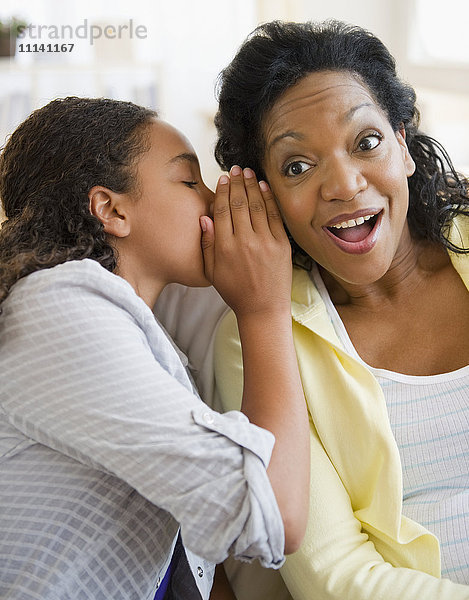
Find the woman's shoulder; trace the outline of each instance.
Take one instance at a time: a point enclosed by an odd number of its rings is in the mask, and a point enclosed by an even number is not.
[[[452,264],[463,280],[468,290],[469,288],[469,216],[459,215],[452,223],[449,234],[449,241],[457,247],[464,249],[465,251],[461,253],[449,252],[450,257]]]

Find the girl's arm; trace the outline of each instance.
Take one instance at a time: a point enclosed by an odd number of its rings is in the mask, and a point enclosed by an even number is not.
[[[290,247],[277,206],[267,185],[263,181],[259,186],[252,171],[247,169],[244,174],[236,166],[231,173],[231,181],[224,175],[218,184],[214,206],[214,223],[205,218],[203,241],[206,275],[236,315],[241,339],[244,369],[243,399],[241,409],[252,422],[272,432],[276,440],[268,473],[283,519],[285,531],[285,553],[294,552],[301,543],[306,525],[309,490],[309,437],[308,416],[293,343],[290,303],[292,267]]]
[[[157,324],[151,311],[126,281],[108,272],[94,260],[71,262],[38,272],[22,280],[3,303],[0,318],[0,368],[1,410],[8,421],[28,438],[70,457],[86,465],[117,477],[158,507],[169,512],[180,525],[184,546],[213,562],[221,562],[230,554],[247,560],[258,558],[264,566],[277,567],[284,561],[284,533],[281,516],[266,471],[274,441],[271,433],[247,422],[242,413],[220,414],[212,410],[194,394],[187,374],[167,336]],[[174,527],[169,514],[160,517]]]

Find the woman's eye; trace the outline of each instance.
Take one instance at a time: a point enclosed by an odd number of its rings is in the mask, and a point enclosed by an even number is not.
[[[285,167],[284,172],[285,176],[294,177],[302,174],[311,168],[312,166],[303,161],[295,161],[290,163]]]
[[[367,137],[362,138],[358,145],[359,149],[363,151],[368,151],[372,150],[378,146],[381,142],[382,136],[376,133],[365,136]]]
[[[198,181],[183,181],[184,184],[188,187],[192,189],[198,184]]]

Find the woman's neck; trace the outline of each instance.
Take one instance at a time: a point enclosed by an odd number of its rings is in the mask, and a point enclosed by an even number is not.
[[[407,300],[408,296],[415,293],[418,289],[432,274],[449,265],[450,261],[447,253],[444,248],[433,243],[424,241],[419,241],[409,238],[408,243],[404,244],[396,254],[390,267],[383,277],[373,282],[365,284],[356,284],[341,280],[320,267],[321,275],[334,305],[347,305],[372,311],[382,309],[384,305],[396,305]]]

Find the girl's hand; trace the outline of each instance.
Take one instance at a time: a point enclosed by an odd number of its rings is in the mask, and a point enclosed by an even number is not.
[[[309,423],[293,340],[290,308],[292,268],[290,247],[279,212],[270,190],[265,181],[258,184],[252,170],[232,167],[231,178],[222,175],[218,183],[214,202],[213,219],[201,216],[202,240],[206,276],[235,313],[241,344],[243,364],[243,394],[241,408],[251,422],[272,432],[276,439],[267,472],[282,516],[285,533],[285,552],[290,553],[299,549],[306,527],[309,504]]]
[[[201,217],[202,237],[202,244],[205,266],[205,275],[238,317],[253,313],[290,312],[291,278],[292,274],[291,251],[278,208],[266,182],[258,183],[253,171],[235,166],[231,170],[231,179],[223,174],[218,181],[213,208],[213,221],[207,217]]]

